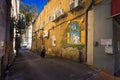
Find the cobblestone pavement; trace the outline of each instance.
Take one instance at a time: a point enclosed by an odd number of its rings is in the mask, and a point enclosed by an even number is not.
[[[72,61],[64,59],[59,58],[51,57],[42,58],[36,55],[29,51],[20,51],[20,53],[16,59],[14,65],[10,68],[9,79],[7,80],[109,80],[104,78],[98,77],[101,79],[94,78],[98,73],[98,72],[92,69],[88,66],[87,65]]]

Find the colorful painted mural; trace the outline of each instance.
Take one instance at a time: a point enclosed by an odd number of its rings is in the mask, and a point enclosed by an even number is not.
[[[78,44],[80,41],[80,32],[78,28],[79,27],[78,22],[74,22],[70,24],[70,42],[76,44]]]
[[[70,37],[71,43],[72,43],[76,44],[80,42],[80,32],[78,31],[71,31],[70,33]]]

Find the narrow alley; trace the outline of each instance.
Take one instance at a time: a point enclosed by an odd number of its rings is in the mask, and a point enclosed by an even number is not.
[[[120,80],[120,0],[0,0],[0,80]]]
[[[88,80],[86,79],[96,74],[97,72],[91,69],[86,65],[82,64],[72,61],[59,58],[55,58],[51,57],[42,58],[36,55],[29,51],[20,51],[20,53],[16,59],[15,64],[10,68],[10,72],[9,79],[12,80]]]
[[[85,64],[80,63],[73,61],[65,59],[53,57],[48,57],[42,58],[39,56],[35,54],[33,54],[33,52],[26,50],[22,51],[20,51],[20,53],[16,58],[14,65],[13,64],[9,70],[9,73],[7,77],[7,80],[119,80],[119,77],[118,79],[113,77],[109,75],[107,75],[103,72],[98,71]]]

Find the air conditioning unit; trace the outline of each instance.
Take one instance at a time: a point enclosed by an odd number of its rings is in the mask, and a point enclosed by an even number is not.
[[[56,17],[58,18],[64,15],[65,15],[65,13],[63,9],[62,8],[58,8],[56,11]]]
[[[61,10],[61,15],[65,15],[65,13],[63,9],[59,9]]]
[[[79,7],[77,6],[82,6],[82,0],[75,0],[74,3],[74,8]]]
[[[56,19],[57,18],[55,14],[52,16],[52,21],[55,21]]]
[[[70,3],[69,6],[70,11],[74,9],[74,1]]]

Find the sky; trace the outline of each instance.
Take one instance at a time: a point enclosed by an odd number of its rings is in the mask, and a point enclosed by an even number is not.
[[[36,5],[38,9],[38,14],[42,9],[45,4],[46,4],[47,0],[21,0],[25,3],[28,4],[35,4]]]

